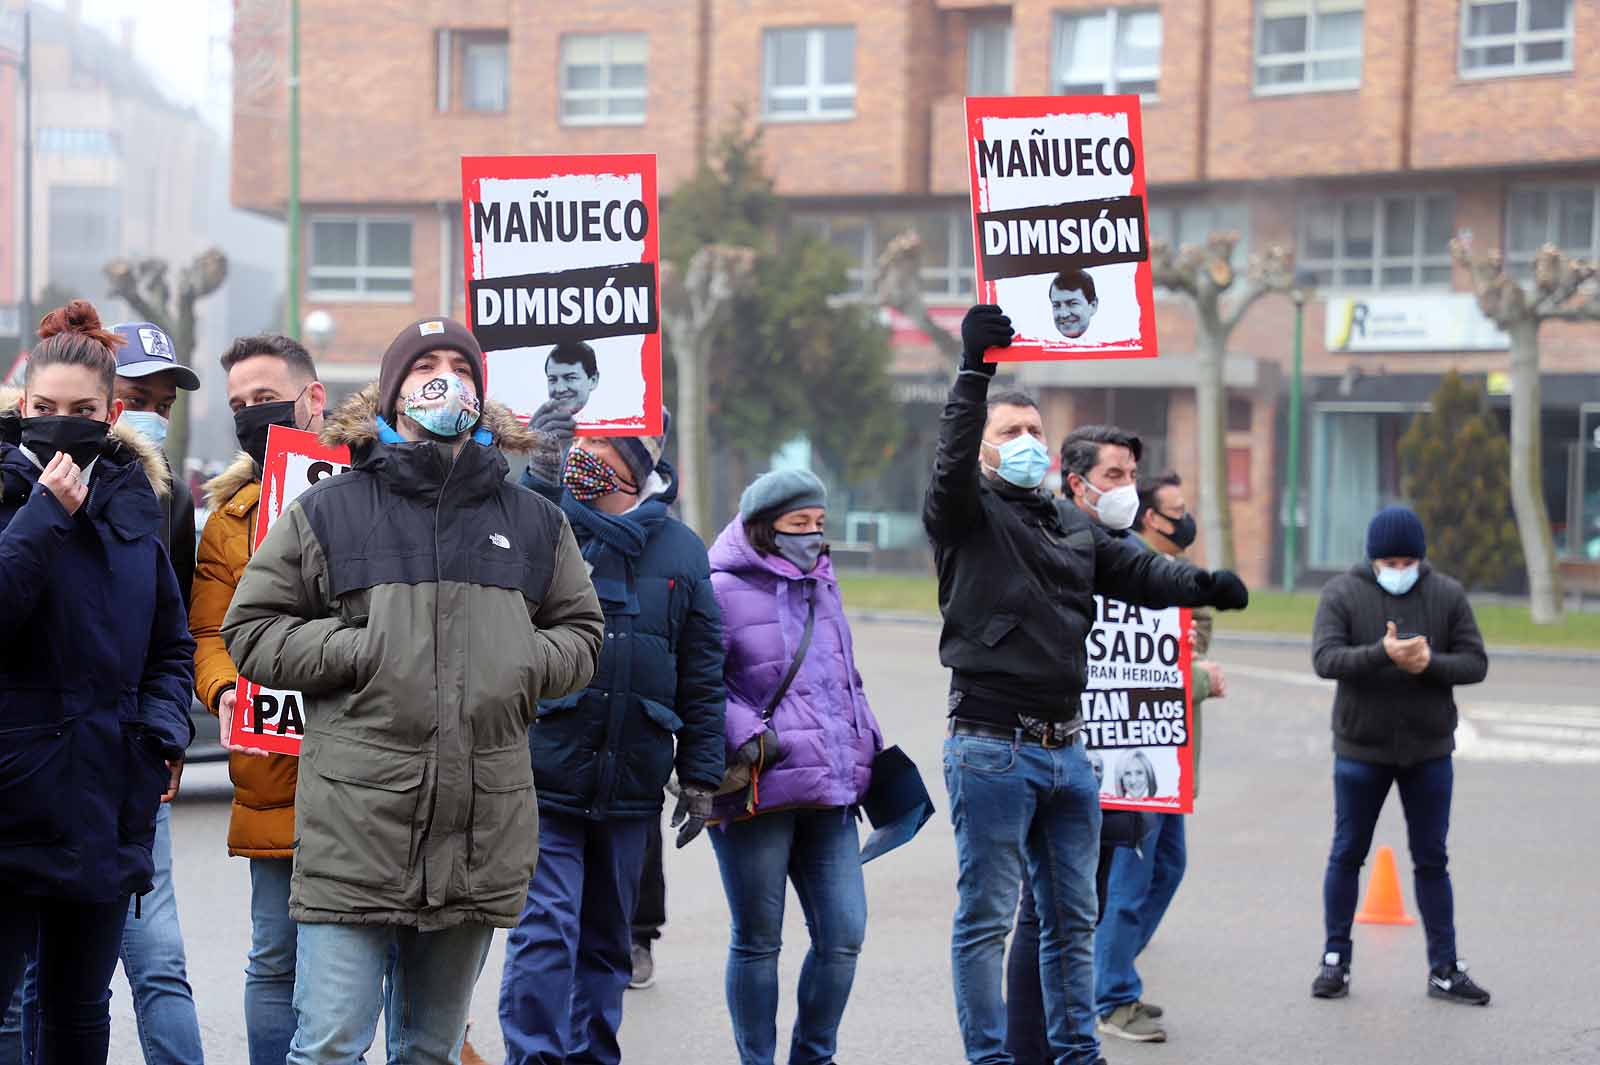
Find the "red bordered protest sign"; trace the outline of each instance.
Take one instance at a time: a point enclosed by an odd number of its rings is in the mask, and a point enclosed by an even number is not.
[[[1172,813],[1192,813],[1194,798],[1192,691],[1192,612],[1184,608],[1154,610],[1096,596],[1096,621],[1086,641],[1089,680],[1082,701],[1086,745],[1101,786],[1101,806],[1116,809],[1143,809]]]
[[[464,157],[462,161],[464,262],[469,324],[484,351],[489,394],[525,420],[550,398],[575,417],[581,435],[658,435],[663,431],[656,156],[632,155]]]
[[[1140,102],[1136,95],[1067,97],[969,97],[965,102],[978,301],[999,305],[1010,318],[1017,335],[1011,347],[990,352],[996,362],[1149,357],[1157,356],[1153,277],[1149,260],[1144,163]]]
[[[282,426],[271,426],[268,431],[266,458],[252,544],[257,549],[270,529],[299,495],[322,479],[349,469],[349,448],[324,446],[314,433]],[[240,676],[237,689],[230,744],[298,756],[304,733],[304,698],[300,692],[265,688]]]

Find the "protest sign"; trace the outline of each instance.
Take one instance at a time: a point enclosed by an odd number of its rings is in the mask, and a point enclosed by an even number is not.
[[[1157,354],[1153,281],[1149,259],[1141,114],[1137,95],[1055,97],[967,97],[967,133],[978,302],[997,304],[1010,317],[1017,336],[1010,347],[990,351],[994,361],[1153,357]]]
[[[464,157],[462,161],[464,257],[469,324],[484,351],[489,393],[525,421],[551,398],[576,419],[580,435],[657,435],[663,431],[656,159],[654,155]]]
[[[349,470],[349,448],[323,445],[314,433],[276,425],[269,428],[260,499],[252,542],[253,548],[259,547],[271,527],[297,497],[324,478]],[[226,739],[231,744],[298,756],[304,732],[304,698],[299,692],[265,688],[241,676],[238,682],[231,735]]]
[[[1088,684],[1081,701],[1087,747],[1100,784],[1102,807],[1190,814],[1193,809],[1193,764],[1191,699],[1191,611],[1183,609],[1150,610],[1096,595],[1096,622],[1087,638]]]

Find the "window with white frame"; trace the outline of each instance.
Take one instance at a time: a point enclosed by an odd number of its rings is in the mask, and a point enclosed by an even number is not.
[[[1256,92],[1261,93],[1285,93],[1356,88],[1361,82],[1364,0],[1257,0],[1256,47]]]
[[[1152,98],[1156,95],[1159,79],[1162,31],[1160,11],[1153,8],[1111,8],[1087,13],[1063,13],[1056,15],[1052,79],[1058,94],[1101,94],[1130,93]]]
[[[1407,288],[1449,285],[1453,273],[1448,245],[1454,234],[1454,198],[1448,194],[1425,194],[1327,201],[1310,205],[1301,212],[1297,266],[1311,277],[1318,286],[1337,288]]]
[[[441,112],[457,111],[487,113],[504,112],[507,108],[509,92],[509,34],[505,31],[443,29],[436,34],[437,70],[436,108]]]
[[[1512,188],[1508,194],[1506,214],[1507,265],[1518,275],[1529,276],[1536,253],[1548,243],[1567,255],[1592,261],[1600,257],[1600,185],[1574,185],[1570,186],[1534,186]]]
[[[763,115],[770,120],[823,120],[852,118],[855,112],[855,30],[852,26],[768,29],[764,36]]]
[[[316,216],[309,221],[310,250],[307,280],[308,298],[322,300],[378,300],[409,301],[412,297],[412,221],[391,216]]]
[[[915,230],[922,239],[921,276],[923,295],[933,302],[968,300],[974,291],[973,239],[968,211],[931,208],[925,211],[872,214],[821,214],[796,216],[796,225],[826,239],[843,253],[847,260],[847,286],[843,295],[864,296],[873,284],[878,258],[892,240],[908,230]]]
[[[1012,26],[1010,21],[986,19],[973,22],[968,29],[968,64],[967,95],[990,96],[1010,95],[1013,91],[1012,56]]]
[[[1486,77],[1571,70],[1573,62],[1573,0],[1462,0],[1461,73],[1469,77]]]
[[[646,118],[648,41],[644,33],[568,35],[562,38],[561,88],[561,113],[563,125],[642,123]]]
[[[1160,240],[1175,248],[1190,246],[1204,247],[1212,235],[1231,232],[1240,237],[1233,254],[1234,263],[1247,261],[1249,242],[1249,208],[1244,202],[1196,202],[1169,204],[1153,201],[1148,206],[1148,221],[1149,237],[1152,242]]]

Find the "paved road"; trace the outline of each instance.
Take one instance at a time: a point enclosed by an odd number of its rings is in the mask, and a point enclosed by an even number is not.
[[[1304,1065],[1600,1061],[1600,1021],[1592,1002],[1600,828],[1600,670],[1568,662],[1497,659],[1486,684],[1460,693],[1465,718],[1454,813],[1453,852],[1461,949],[1496,1001],[1485,1011],[1427,1000],[1421,928],[1358,928],[1353,994],[1345,1003],[1314,1003],[1307,994],[1320,946],[1320,880],[1331,824],[1328,686],[1308,675],[1304,649],[1229,642],[1223,637],[1215,655],[1232,669],[1232,695],[1207,710],[1204,793],[1190,827],[1190,875],[1142,964],[1148,998],[1167,1007],[1173,1041],[1164,1046],[1108,1045],[1112,1064],[1286,1062]],[[948,966],[948,931],[954,904],[954,856],[939,767],[943,675],[936,665],[935,630],[924,625],[860,625],[856,639],[867,687],[887,733],[921,764],[942,811],[914,843],[867,868],[872,921],[842,1035],[840,1061],[961,1062]],[[721,986],[728,918],[710,847],[702,842],[668,857],[670,926],[658,951],[659,986],[628,996],[624,1060],[641,1065],[734,1061]],[[192,769],[176,814],[179,893],[209,1060],[220,1065],[245,1063],[241,971],[248,940],[248,878],[245,862],[224,858],[228,791],[221,766]],[[500,1051],[495,1010],[503,935],[474,997],[475,1041],[492,1062]],[[807,938],[791,894],[780,1032],[793,1022],[793,989]],[[117,980],[113,1061],[139,1062],[125,985]],[[1405,858],[1403,823],[1392,801],[1377,835]]]

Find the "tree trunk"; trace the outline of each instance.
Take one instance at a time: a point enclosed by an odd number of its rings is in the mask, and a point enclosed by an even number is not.
[[[1508,329],[1511,339],[1510,361],[1511,373],[1511,492],[1513,508],[1527,569],[1532,620],[1536,624],[1554,624],[1561,619],[1563,607],[1551,528],[1542,483],[1538,323],[1533,321],[1517,322]]]
[[[704,369],[706,358],[705,345],[709,338],[685,328],[675,338],[674,352],[676,365],[679,411],[673,422],[678,434],[680,471],[679,500],[684,521],[707,542],[714,531],[710,527],[708,500],[710,485],[710,472],[707,466],[706,429],[707,385]]]
[[[1197,433],[1199,448],[1199,498],[1197,502],[1206,562],[1212,568],[1233,568],[1234,560],[1226,449],[1227,397],[1224,376],[1226,338],[1220,324],[1208,321],[1204,314],[1196,314],[1198,363],[1195,389]]]

